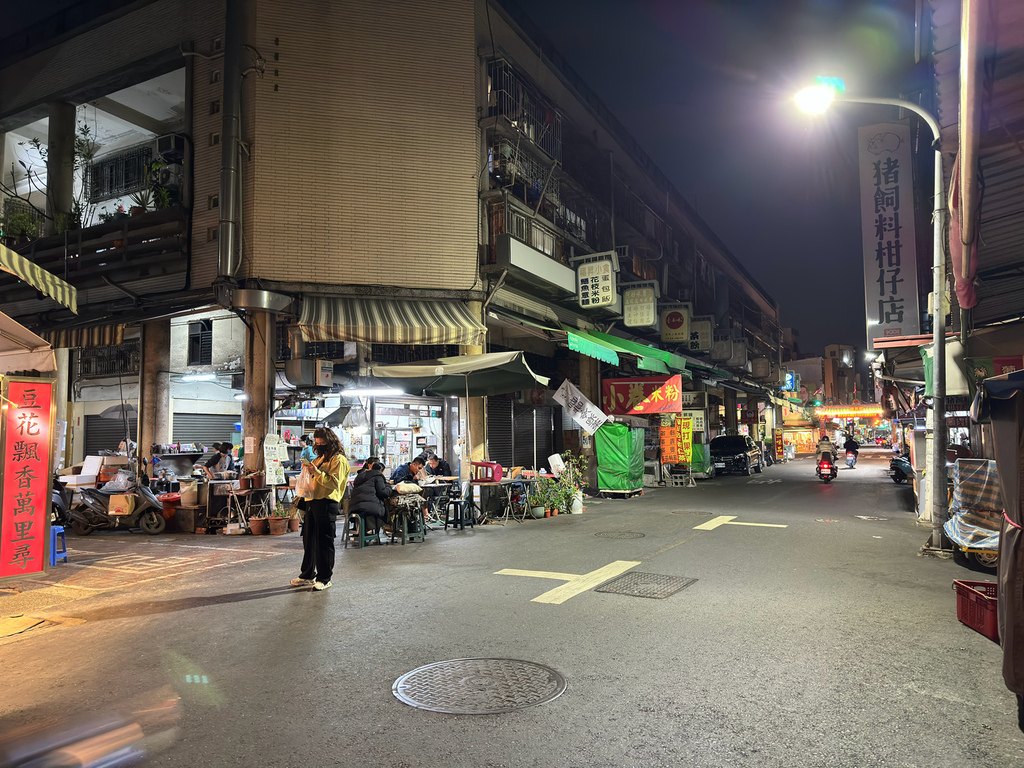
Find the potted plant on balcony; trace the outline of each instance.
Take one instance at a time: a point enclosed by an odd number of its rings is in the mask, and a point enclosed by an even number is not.
[[[27,212],[18,210],[10,211],[6,213],[3,222],[3,236],[8,246],[29,241],[39,236],[39,229],[36,220]]]
[[[139,216],[144,214],[149,210],[153,197],[151,188],[148,186],[131,194],[130,199],[132,204],[130,208],[130,216]]]

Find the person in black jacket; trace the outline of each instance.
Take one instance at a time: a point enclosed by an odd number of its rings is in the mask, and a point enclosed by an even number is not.
[[[358,473],[353,483],[353,490],[349,505],[349,511],[360,515],[364,522],[364,530],[372,530],[376,532],[387,519],[385,501],[397,492],[385,479],[383,473],[383,464],[379,459],[371,458]]]

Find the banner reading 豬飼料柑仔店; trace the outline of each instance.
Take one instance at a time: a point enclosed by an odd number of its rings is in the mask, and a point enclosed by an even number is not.
[[[915,335],[920,332],[914,206],[913,174],[909,124],[905,122],[892,122],[863,127],[858,130],[866,316],[868,349],[874,349],[875,339]]]

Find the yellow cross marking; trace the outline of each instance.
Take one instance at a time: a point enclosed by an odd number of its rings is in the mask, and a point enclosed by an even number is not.
[[[740,522],[732,522],[737,518],[734,516],[718,516],[704,523],[694,527],[694,530],[713,530],[723,525],[733,525],[757,527],[787,528],[787,525]]]
[[[531,600],[535,602],[553,604],[560,604],[575,596],[598,586],[608,580],[623,573],[636,566],[640,565],[640,561],[616,561],[608,565],[585,574],[574,574],[554,572],[513,569],[502,569],[494,574],[499,575],[512,575],[561,580],[567,583],[546,592]]]

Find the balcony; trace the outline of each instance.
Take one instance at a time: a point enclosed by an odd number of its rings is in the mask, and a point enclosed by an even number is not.
[[[183,289],[189,266],[187,241],[188,229],[185,209],[173,207],[69,232],[39,239],[14,249],[43,269],[65,280],[80,290],[108,287],[112,282],[123,285],[143,280],[179,276],[181,280],[169,281]],[[36,289],[23,283],[12,275],[0,272],[0,304],[28,300],[38,296]]]
[[[110,346],[86,348],[80,350],[77,356],[77,371],[79,379],[90,378],[98,378],[118,376],[137,376],[140,369],[140,340],[128,340],[117,346]]]
[[[503,117],[515,131],[525,137],[555,161],[560,162],[562,157],[562,118],[551,103],[517,73],[507,61],[499,59],[488,64],[488,117]]]

